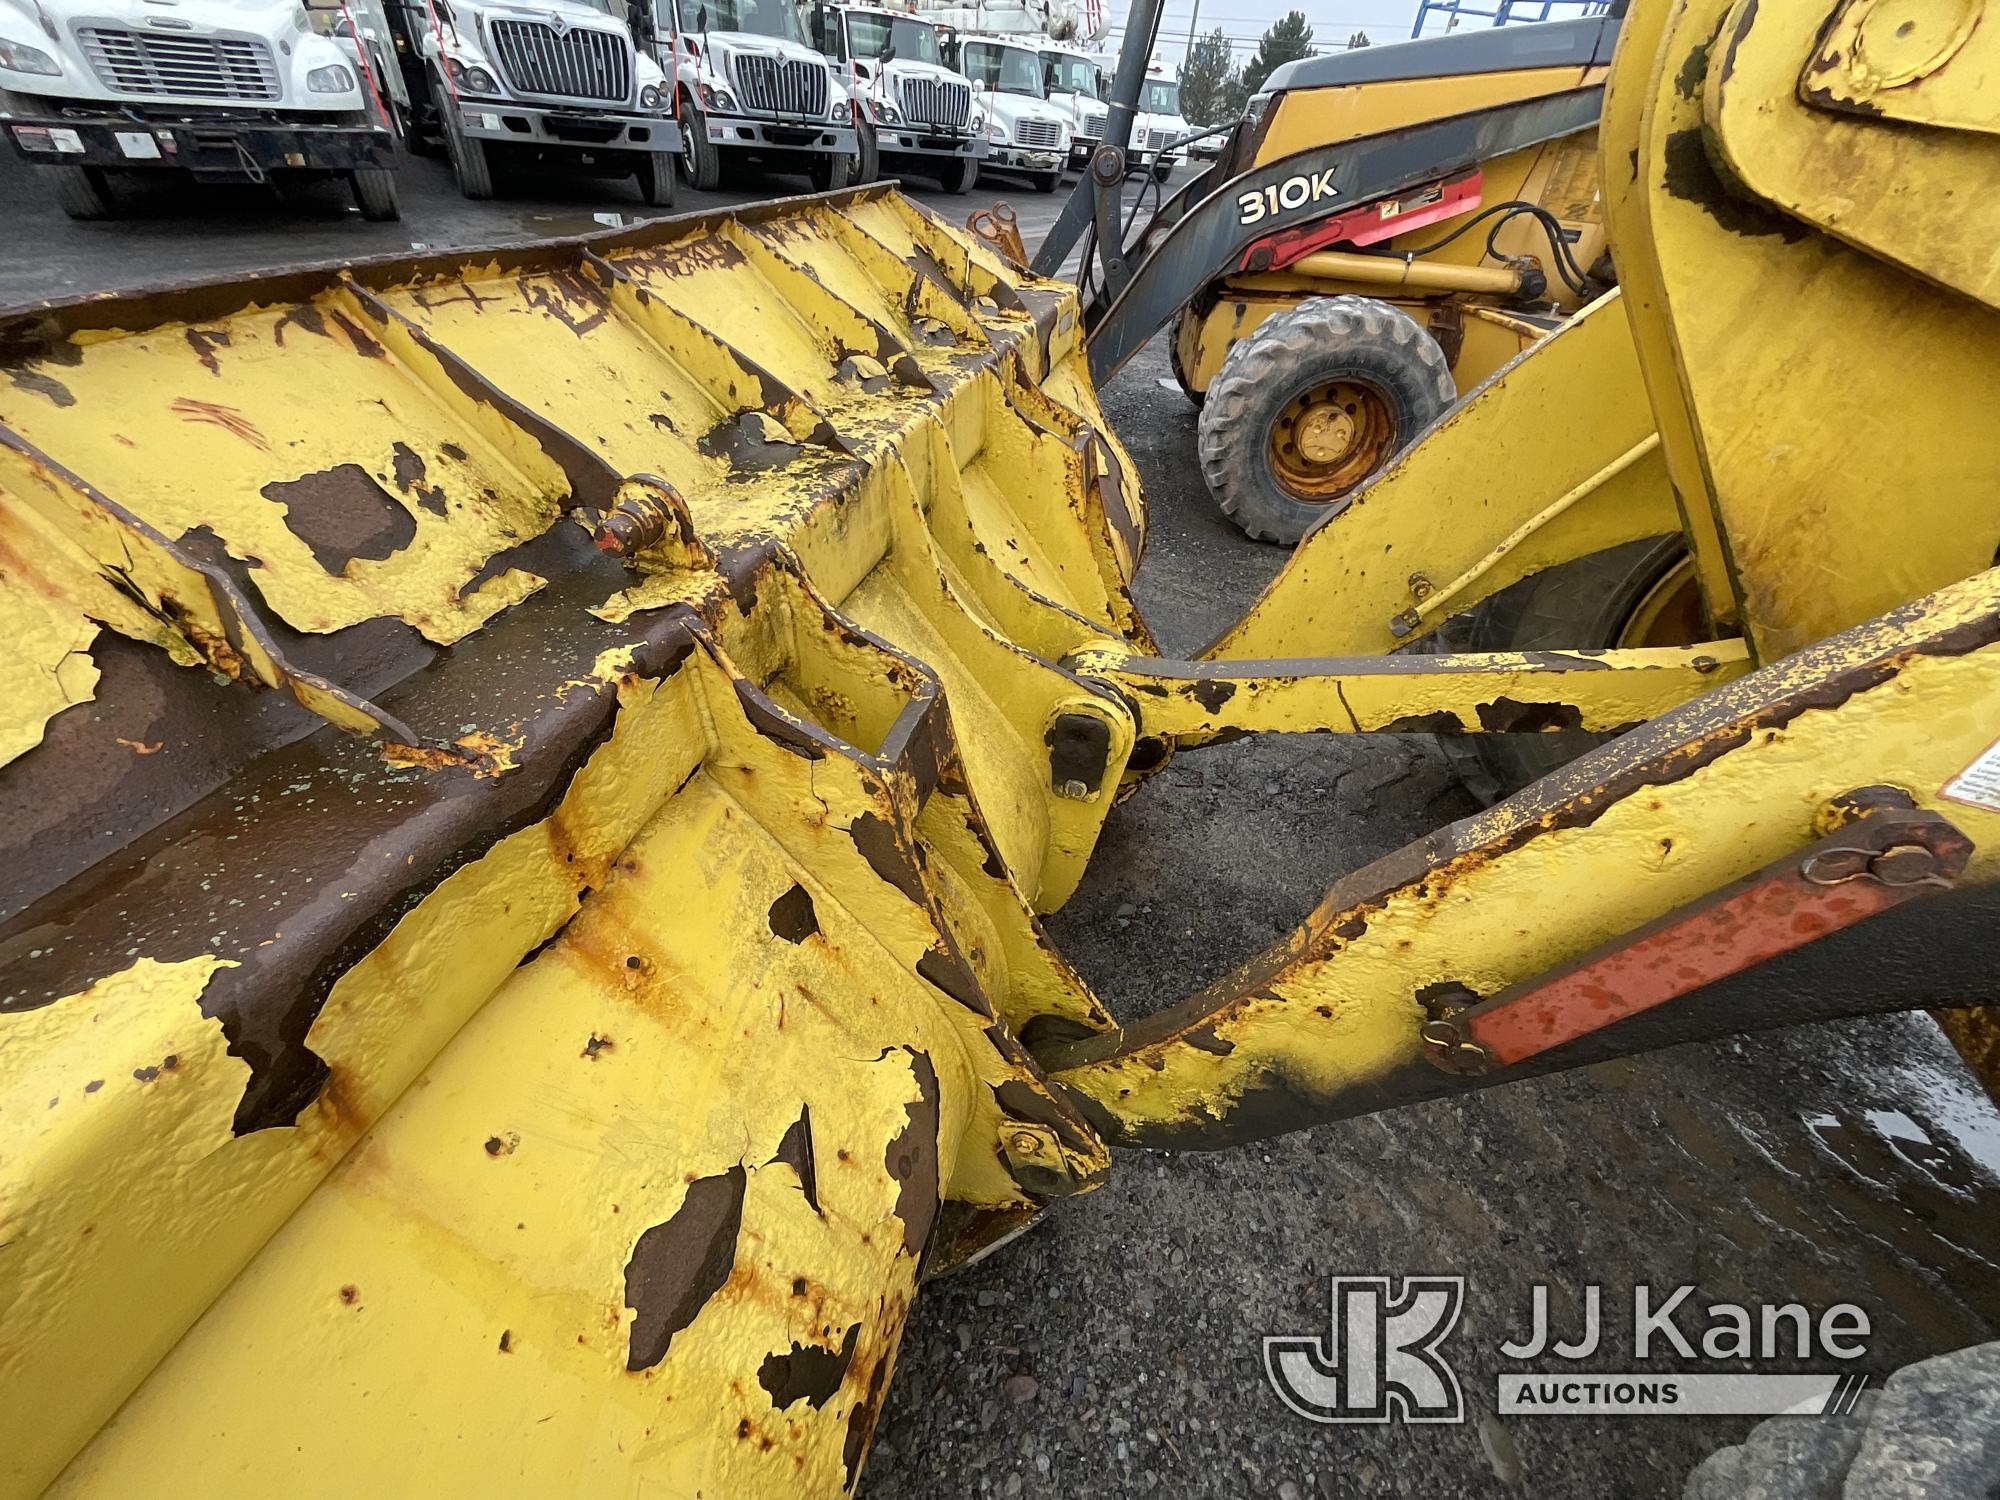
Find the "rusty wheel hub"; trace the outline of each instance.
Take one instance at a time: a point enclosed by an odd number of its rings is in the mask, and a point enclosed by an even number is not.
[[[1268,455],[1271,469],[1280,486],[1295,498],[1310,503],[1326,503],[1342,497],[1373,473],[1393,450],[1397,425],[1387,401],[1375,387],[1352,381],[1335,381],[1309,387],[1295,395],[1281,410],[1268,437]]]
[[[1614,644],[1619,649],[1690,645],[1709,639],[1712,633],[1708,626],[1692,557],[1682,559],[1645,593],[1627,619]]]

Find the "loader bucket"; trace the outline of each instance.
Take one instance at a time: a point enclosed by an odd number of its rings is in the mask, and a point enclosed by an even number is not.
[[[855,1477],[915,1279],[1102,1174],[1105,1147],[1019,1040],[1087,1035],[1112,1023],[1034,919],[1075,887],[1134,747],[1130,711],[1056,664],[1086,645],[1145,642],[1125,584],[1144,544],[1141,490],[1082,373],[1073,293],[1020,274],[885,189],[534,247],[299,270],[235,284],[33,309],[7,323],[0,479],[12,660],[4,748],[15,807],[6,872],[3,1217],[7,1225],[4,1494],[117,1485],[154,1421],[187,1419],[188,1452],[219,1437],[246,1463],[316,1376],[379,1392],[453,1346],[478,1361],[411,1387],[412,1417],[477,1449],[514,1446],[530,1389],[559,1413],[531,1430],[522,1485],[575,1488],[578,1433],[598,1432],[605,1485],[635,1470],[715,1493],[837,1493]],[[353,1434],[329,1419],[283,1468],[354,1467]],[[406,1454],[383,1447],[379,1493],[421,1483]],[[219,1411],[206,1365],[247,1401]]]

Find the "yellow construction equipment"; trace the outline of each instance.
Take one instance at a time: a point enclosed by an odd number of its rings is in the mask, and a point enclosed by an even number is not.
[[[1106,138],[1073,202],[1037,254],[1033,269],[1053,275],[1088,229],[1081,275],[1092,375],[1103,382],[1157,332],[1170,327],[1172,368],[1184,391],[1200,406],[1200,459],[1215,500],[1249,536],[1294,544],[1444,413],[1453,401],[1615,283],[1602,228],[1596,132],[1607,69],[1624,6],[1599,17],[1471,30],[1289,63],[1272,74],[1213,166],[1184,184],[1137,232],[1127,233],[1122,191],[1119,73]],[[1127,48],[1143,55],[1160,7],[1143,0],[1128,19]]]
[[[0,1496],[690,1493],[825,1496],[855,1489],[916,1287],[1105,1177],[1114,1144],[1209,1148],[1678,1041],[1834,1015],[1988,1003],[2000,864],[2000,506],[1993,489],[2000,312],[1973,194],[2000,150],[1987,95],[1953,91],[1949,47],[1915,77],[1935,119],[1919,128],[1814,91],[1830,23],[1870,27],[1859,0],[1680,0],[1627,18],[1602,115],[1606,219],[1623,287],[1504,368],[1310,538],[1243,621],[1198,660],[1162,658],[1126,589],[1145,542],[1139,481],[1091,393],[1073,290],[1020,273],[886,189],[867,188],[547,244],[393,259],[31,308],[0,317],[0,603],[10,635],[0,997]],[[1338,882],[1298,929],[1206,991],[1121,1028],[1052,945],[1035,917],[1072,894],[1120,789],[1206,742],[1247,731],[1552,736],[1630,730],[1576,762]],[[1705,640],[1392,655],[1519,581],[1678,533]],[[1993,1057],[1987,1011],[1948,1017],[1968,1055]]]

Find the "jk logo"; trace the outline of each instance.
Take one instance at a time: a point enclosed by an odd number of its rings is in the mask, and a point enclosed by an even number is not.
[[[1319,1423],[1462,1422],[1465,1416],[1458,1377],[1437,1351],[1456,1325],[1463,1305],[1464,1278],[1407,1276],[1394,1297],[1389,1277],[1330,1277],[1331,1309],[1330,1336],[1270,1336],[1263,1339],[1266,1374],[1279,1397],[1297,1414]]]

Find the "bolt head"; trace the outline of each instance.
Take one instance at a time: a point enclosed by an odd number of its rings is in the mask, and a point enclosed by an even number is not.
[[[1938,862],[1930,849],[1918,844],[1909,843],[1892,845],[1874,857],[1869,864],[1870,873],[1885,884],[1895,886],[1919,883],[1933,879],[1938,873]]]

